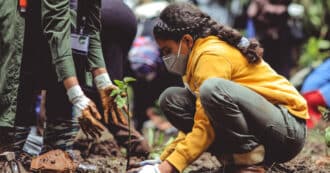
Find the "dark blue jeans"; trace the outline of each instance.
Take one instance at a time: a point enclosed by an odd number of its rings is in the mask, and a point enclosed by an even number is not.
[[[264,145],[266,152],[264,162],[266,164],[271,164],[275,162],[284,162],[288,161],[297,155],[303,147],[306,135],[306,131],[305,120],[296,117],[290,114],[287,109],[282,106],[273,104],[257,93],[245,87],[231,81],[218,78],[210,78],[204,82],[200,88],[200,97],[202,105],[215,131],[216,137],[214,142],[209,149],[213,154],[217,155],[249,152],[261,144]],[[189,133],[192,129],[194,122],[195,106],[196,96],[186,88],[172,87],[165,90],[160,97],[160,104],[161,108],[170,122],[177,128],[185,133]]]

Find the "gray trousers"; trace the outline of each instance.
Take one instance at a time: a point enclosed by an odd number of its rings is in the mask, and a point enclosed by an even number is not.
[[[239,153],[245,153],[251,151],[260,144],[264,145],[266,153],[264,162],[267,164],[286,162],[296,156],[302,149],[305,141],[306,131],[305,120],[296,117],[290,114],[287,109],[281,106],[272,104],[263,97],[255,92],[245,87],[231,81],[218,78],[210,78],[204,82],[200,88],[200,97],[202,105],[215,131],[215,140],[208,150],[216,155]],[[196,97],[186,88],[174,87],[170,87],[163,92],[160,97],[160,106],[165,115],[174,126],[181,131],[188,133],[191,131],[194,123],[195,105]]]

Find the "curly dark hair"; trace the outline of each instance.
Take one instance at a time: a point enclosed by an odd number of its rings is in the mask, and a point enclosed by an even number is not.
[[[195,41],[198,38],[204,38],[211,35],[217,36],[217,37],[238,49],[247,59],[250,64],[261,62],[260,61],[263,55],[263,50],[257,40],[249,40],[250,45],[243,47],[245,46],[238,46],[243,36],[237,31],[229,27],[220,24],[210,18],[210,16],[204,13],[192,4],[188,3],[174,3],[165,8],[161,13],[159,19],[158,23],[154,27],[153,32],[156,39],[162,39],[166,40],[170,39],[174,40],[178,42],[185,34],[190,34]]]

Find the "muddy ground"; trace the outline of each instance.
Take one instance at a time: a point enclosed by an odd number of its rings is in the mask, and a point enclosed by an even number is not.
[[[330,157],[326,156],[326,149],[330,150],[325,144],[323,136],[323,128],[328,125],[323,124],[313,130],[309,130],[307,140],[303,151],[294,159],[287,163],[276,165],[267,171],[270,173],[330,173]],[[126,166],[126,160],[124,150],[117,146],[111,135],[106,132],[98,142],[90,142],[86,139],[81,139],[79,143],[82,151],[82,156],[85,158],[83,163],[93,164],[97,165],[99,173],[121,173],[125,172]],[[218,170],[221,165],[216,158],[211,156],[210,153],[204,153],[201,157],[186,169],[184,173],[210,173],[212,172],[217,173],[222,172]],[[139,160],[140,159],[134,158],[132,162]]]

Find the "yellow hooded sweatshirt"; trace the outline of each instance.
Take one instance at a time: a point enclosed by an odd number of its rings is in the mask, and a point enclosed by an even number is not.
[[[161,160],[166,160],[172,164],[175,168],[181,172],[191,163],[199,157],[210,145],[214,141],[215,135],[214,131],[202,107],[199,96],[199,88],[205,80],[212,77],[216,77],[230,80],[248,88],[263,96],[271,103],[285,106],[294,116],[305,119],[309,118],[307,111],[307,107],[306,102],[296,89],[283,77],[279,75],[263,60],[259,63],[255,64],[249,64],[247,60],[241,52],[237,49],[215,36],[209,36],[205,38],[201,38],[196,41],[190,54],[185,75],[183,79],[190,89],[197,96],[196,103],[196,111],[194,117],[194,124],[191,132],[186,134],[180,131],[177,137],[165,150],[161,156]]]

